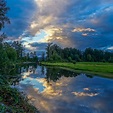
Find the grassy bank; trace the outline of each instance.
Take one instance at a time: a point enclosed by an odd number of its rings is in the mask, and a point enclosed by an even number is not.
[[[90,74],[94,74],[106,77],[113,78],[113,63],[105,63],[91,62],[79,62],[75,64],[71,63],[55,63],[43,62],[40,64],[48,66],[52,66],[61,67],[73,70],[75,71],[76,69],[76,71],[82,73],[80,72],[84,72]]]

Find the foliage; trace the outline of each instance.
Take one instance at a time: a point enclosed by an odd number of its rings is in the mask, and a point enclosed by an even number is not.
[[[6,16],[7,12],[9,9],[6,4],[5,0],[0,0],[0,30],[3,28],[5,23],[10,23],[9,18]]]
[[[16,49],[14,49],[11,47],[6,47],[5,51],[6,51],[7,56],[10,61],[16,61],[17,59],[17,54],[15,50]]]
[[[21,43],[17,42],[13,42],[12,44],[4,43],[3,41],[6,36],[3,32],[1,35],[0,33],[0,113],[38,113],[38,112],[34,107],[29,104],[27,98],[22,95],[22,94],[17,91],[17,89],[11,88],[10,85],[11,85],[15,82],[13,80],[14,76],[17,80],[18,78],[18,76],[15,77],[16,74],[14,74],[15,70],[14,67],[17,65],[15,65],[18,61],[23,59],[23,49],[24,49]],[[10,23],[9,18],[6,16],[7,12],[9,9],[6,4],[6,1],[4,0],[0,0],[0,32],[1,34],[1,29],[4,27],[5,23]],[[36,61],[36,58],[32,57],[33,61]]]
[[[46,48],[47,54],[46,52],[47,56],[47,60],[50,61],[56,61],[54,62],[58,61],[61,61],[62,59],[61,55],[62,57],[61,50],[61,49],[58,45],[51,43],[50,42]]]
[[[19,81],[21,77],[19,74],[21,73],[21,69],[20,66],[15,67],[12,71],[12,68],[10,67],[6,70],[8,71],[4,70],[6,71],[1,70],[0,75],[0,112],[3,113],[8,113],[6,112],[11,113],[38,113],[38,111],[31,105],[30,105],[28,101],[29,101],[22,93],[18,93],[20,92],[16,89],[15,88],[11,88],[11,85],[17,84]]]
[[[8,17],[6,16],[7,12],[9,9],[6,4],[5,0],[0,0],[0,32],[3,27],[4,27],[5,23],[10,23],[10,21]],[[6,35],[3,33],[1,34],[0,35],[0,44],[4,39],[5,37],[6,39]]]
[[[41,61],[45,61],[45,53],[43,51]]]
[[[113,63],[113,57],[110,57],[108,61],[111,63]]]
[[[57,45],[55,44],[50,43],[50,45],[49,43],[46,49],[47,53],[47,61],[58,62],[113,62],[113,53],[111,52],[99,50],[97,49],[87,48],[83,51],[81,51],[75,48],[63,48],[63,49]]]
[[[5,44],[0,44],[0,69],[4,69],[2,68],[6,69],[7,66],[12,64],[12,65],[14,64],[10,61],[14,61],[13,62],[17,59],[16,55],[16,51],[12,48],[7,46],[7,48]]]
[[[0,111],[2,111],[2,113],[7,113],[5,112],[12,113],[38,113],[38,112],[34,107],[29,104],[27,98],[23,98],[25,97],[16,90],[18,89],[14,89],[6,85],[1,85],[0,88]]]

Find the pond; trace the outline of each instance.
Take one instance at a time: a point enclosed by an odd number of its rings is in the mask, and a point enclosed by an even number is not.
[[[104,78],[92,75],[87,75],[83,73],[79,74],[74,72],[58,68],[49,67],[41,66],[30,66],[28,67],[22,67],[21,70],[22,78],[19,83],[15,87],[19,89],[20,92],[24,92],[30,100],[31,103],[42,113],[113,113],[113,79]]]

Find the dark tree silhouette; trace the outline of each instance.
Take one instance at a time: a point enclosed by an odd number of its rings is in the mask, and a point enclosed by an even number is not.
[[[4,0],[0,0],[0,30],[4,27],[5,23],[10,23],[10,21],[8,17],[6,16],[7,12],[9,9],[6,5],[6,1]]]
[[[47,53],[46,51],[47,57],[47,61],[54,62],[71,62],[75,64],[77,62],[82,62],[80,61],[87,62],[113,62],[113,52],[104,51],[97,49],[87,48],[83,51],[81,51],[75,48],[62,48],[55,44],[49,44],[46,49]]]
[[[9,9],[6,5],[6,1],[4,0],[0,0],[0,32],[3,27],[4,27],[5,23],[10,23],[10,21],[8,17],[6,16],[7,12]],[[3,40],[4,38],[5,40],[6,36],[4,33],[0,33],[0,44]]]

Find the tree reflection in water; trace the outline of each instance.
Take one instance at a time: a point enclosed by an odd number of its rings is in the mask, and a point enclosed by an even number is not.
[[[40,68],[41,69],[37,70],[39,74],[36,75],[36,77],[40,76],[40,77],[44,75],[45,75],[45,78],[49,84],[50,80],[51,81],[55,82],[61,78],[63,76],[68,78],[69,77],[75,77],[79,75],[79,73],[67,70],[54,67],[47,67],[47,68],[44,66],[40,66],[36,64],[31,64],[33,65],[30,64],[25,65],[27,64],[23,65],[17,66],[15,70],[13,70],[14,72],[12,73],[16,75],[19,74],[26,72],[29,72],[33,74],[37,73],[36,72],[36,70],[39,66]],[[92,78],[94,77],[91,75],[86,75],[87,77]],[[32,76],[33,78],[33,75]]]
[[[34,104],[33,105],[40,109],[42,113],[63,113],[61,112],[70,113],[76,113],[74,112],[81,113],[96,113],[94,112],[100,113],[104,113],[103,110],[107,113],[112,113],[113,110],[111,106],[113,103],[113,99],[111,99],[111,97],[113,93],[113,80],[94,76],[92,75],[87,75],[82,73],[80,74],[70,71],[58,68],[33,65],[27,65],[23,66],[22,66],[20,70],[21,74],[23,73],[23,81],[20,81],[19,85],[17,86],[18,90],[20,87],[20,91],[23,91],[28,97],[34,99],[30,101]]]
[[[55,82],[61,78],[62,76],[67,77],[75,77],[79,74],[71,71],[68,71],[63,69],[55,68],[47,68],[46,72],[47,70],[46,77],[48,84],[51,80]]]
[[[15,67],[9,66],[8,67],[4,69],[5,68],[1,69],[0,70],[0,78],[1,78],[9,82],[9,84],[14,85],[18,84],[19,82],[22,78],[20,77],[22,77],[21,73],[30,71],[31,70],[34,74],[37,67],[37,64],[31,64],[33,65],[29,64],[31,65],[27,64],[28,65],[24,64],[22,65],[16,65]]]

